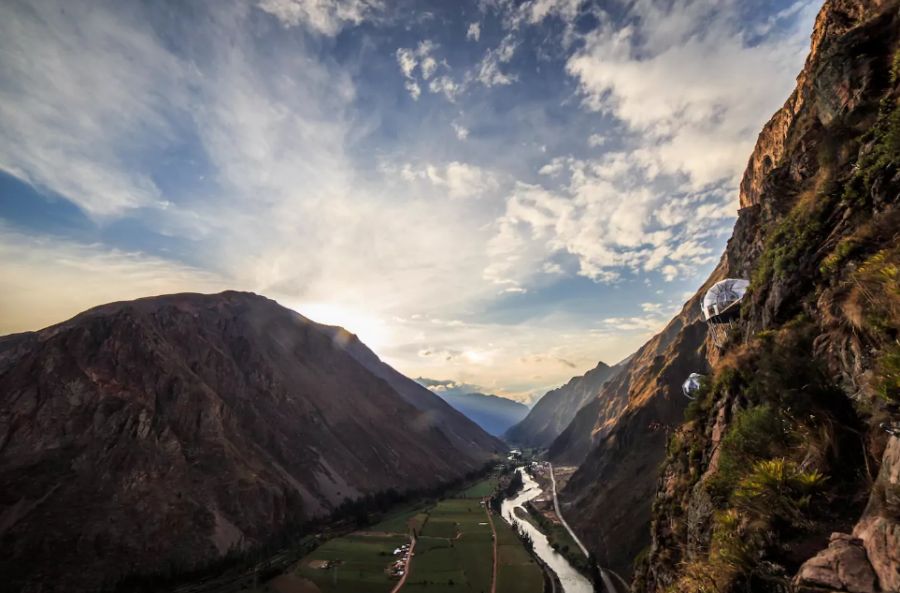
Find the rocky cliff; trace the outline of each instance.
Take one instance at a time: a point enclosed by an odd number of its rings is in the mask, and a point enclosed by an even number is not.
[[[265,540],[285,525],[328,513],[345,499],[389,489],[430,488],[482,466],[503,446],[434,395],[390,369],[346,331],[314,323],[268,299],[251,294],[230,292],[217,295],[182,294],[100,306],[44,331],[0,337],[0,559],[5,590],[48,591],[92,591],[129,573],[191,567]]]
[[[900,440],[881,428],[900,420],[900,259],[898,194],[900,190],[900,88],[900,18],[897,1],[835,0],[826,2],[817,18],[809,56],[794,93],[763,129],[741,184],[741,211],[724,256],[709,280],[663,333],[645,346],[630,364],[628,403],[618,422],[592,448],[563,493],[565,509],[601,562],[627,573],[635,566],[636,591],[900,591]],[[711,345],[698,318],[698,299],[712,282],[726,276],[751,279],[738,326],[722,350]],[[693,369],[709,375],[699,398],[686,409],[677,385]]]
[[[583,375],[572,378],[568,383],[545,394],[532,408],[523,420],[508,430],[505,437],[510,442],[527,447],[546,448],[563,432],[584,405],[595,400],[604,385],[620,369],[600,362],[596,367]],[[596,406],[608,408],[608,415],[612,418],[621,408],[622,398],[609,398]],[[596,410],[592,418],[597,418],[601,410]]]

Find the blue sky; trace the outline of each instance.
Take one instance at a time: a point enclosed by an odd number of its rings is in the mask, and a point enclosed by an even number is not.
[[[218,2],[38,1],[0,4],[0,275],[0,333],[38,329],[101,302],[176,291],[252,290],[274,298],[313,319],[346,326],[405,374],[474,384],[483,390],[526,400],[597,364],[621,360],[661,327],[715,265],[735,219],[739,178],[761,126],[786,99],[803,62],[818,2],[740,2],[736,0],[557,0],[442,2],[359,0],[223,0]]]

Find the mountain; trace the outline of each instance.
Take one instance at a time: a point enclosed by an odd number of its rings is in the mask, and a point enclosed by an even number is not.
[[[480,468],[505,447],[423,387],[395,373],[347,331],[315,323],[261,296],[227,291],[218,295],[180,294],[102,305],[45,330],[0,338],[0,562],[6,587],[28,591],[72,591],[94,590],[128,573],[189,568],[266,540],[284,526],[328,513],[345,499],[391,489],[430,488]]]
[[[715,272],[662,332],[645,345],[603,390],[627,391],[627,404],[613,427],[597,439],[587,407],[571,443],[589,443],[583,461],[560,495],[565,515],[601,564],[634,576],[633,591],[649,592],[900,591],[900,440],[889,432],[900,434],[900,237],[900,87],[900,4],[895,0],[827,0],[817,17],[809,56],[791,97],[762,129],[739,188],[741,209],[731,238]],[[711,342],[699,314],[699,301],[713,282],[728,277],[751,280],[738,320],[721,349]],[[680,382],[692,371],[708,376],[691,405],[679,392]],[[552,456],[578,455],[561,442],[550,447]]]
[[[504,437],[509,441],[526,447],[546,448],[563,432],[576,415],[579,409],[587,403],[593,401],[598,402],[596,406],[606,406],[610,409],[609,418],[614,417],[624,398],[615,397],[602,400],[596,399],[604,383],[616,374],[619,369],[600,362],[595,368],[582,375],[573,378],[563,386],[548,392],[534,405],[526,417],[518,424],[509,429]],[[594,411],[599,414],[599,410]]]
[[[523,419],[528,414],[529,408],[521,403],[499,396],[480,393],[458,393],[447,391],[437,391],[437,395],[457,410],[473,421],[490,434],[499,436],[512,426]]]

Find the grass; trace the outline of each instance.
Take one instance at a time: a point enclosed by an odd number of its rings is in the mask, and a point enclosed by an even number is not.
[[[459,494],[459,498],[467,498],[480,499],[491,495],[497,488],[499,480],[497,476],[491,476],[473,485]]]
[[[402,509],[388,515],[380,522],[368,528],[366,531],[406,534],[412,529],[421,530],[422,526],[427,518],[427,512],[426,514],[420,506]]]
[[[410,575],[403,592],[420,592],[486,593],[490,592],[493,564],[493,543],[491,530],[484,507],[477,500],[470,498],[442,500],[431,511],[418,541]]]
[[[413,528],[419,534],[408,580],[403,589],[403,593],[490,593],[493,568],[493,545],[492,532],[485,509],[479,499],[492,493],[498,484],[496,478],[488,478],[460,492],[457,498],[442,500],[430,507],[406,507],[389,514],[380,522],[361,531],[329,541],[301,560],[294,572],[295,576],[309,579],[324,593],[388,593],[397,581],[385,575],[385,570],[394,560],[393,549],[408,541],[407,535]],[[498,593],[541,593],[543,586],[543,573],[512,529],[500,517],[494,517],[495,526],[498,530]],[[310,565],[318,560],[337,561],[336,568],[322,569]]]
[[[367,536],[351,534],[328,541],[302,560],[295,571],[296,575],[309,579],[324,593],[382,593],[389,592],[395,583],[384,571],[394,561],[393,550],[409,540],[404,536]],[[334,568],[325,569],[313,567],[312,562],[326,560],[338,562]]]

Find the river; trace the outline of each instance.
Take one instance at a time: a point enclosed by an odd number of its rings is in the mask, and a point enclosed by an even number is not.
[[[514,511],[515,507],[522,507],[527,502],[539,496],[542,492],[536,481],[520,467],[516,470],[521,473],[525,487],[515,496],[504,500],[501,507],[501,514],[507,522],[527,533],[532,539],[534,552],[555,572],[559,579],[564,593],[593,593],[594,589],[590,581],[570,565],[564,557],[553,550],[544,534],[528,522],[517,518]]]

